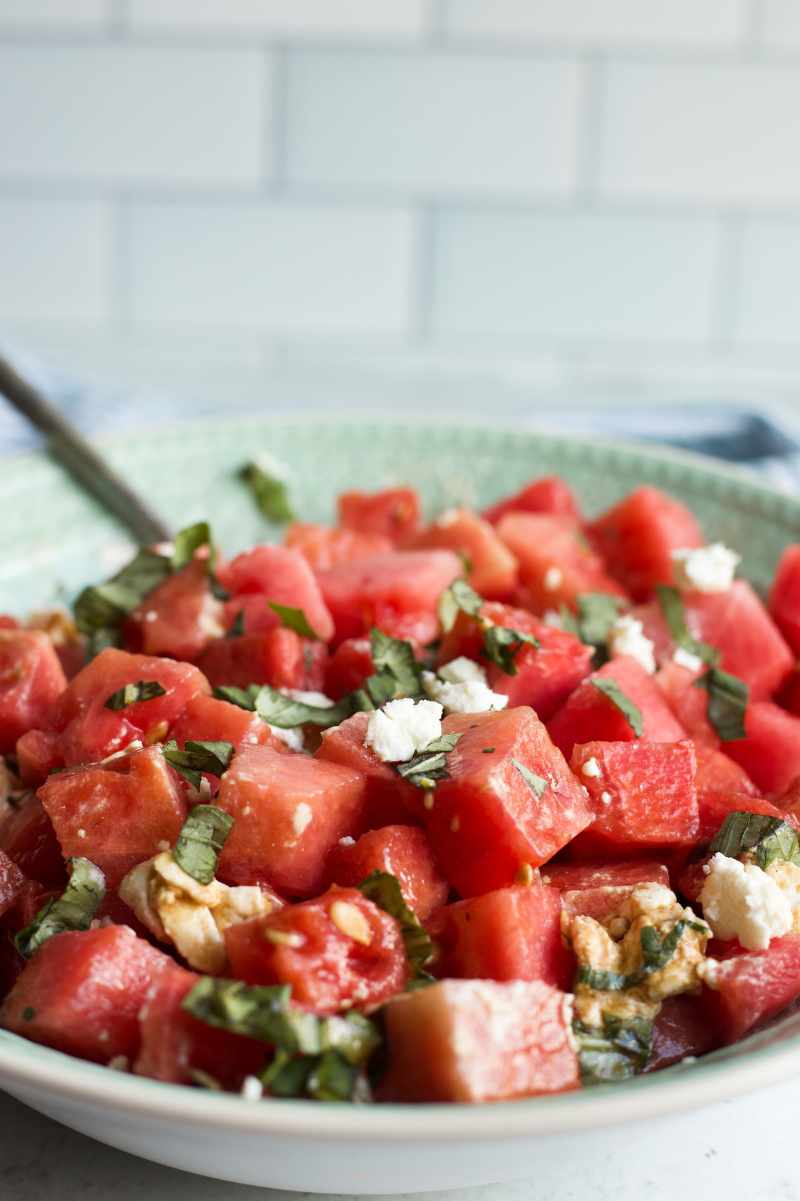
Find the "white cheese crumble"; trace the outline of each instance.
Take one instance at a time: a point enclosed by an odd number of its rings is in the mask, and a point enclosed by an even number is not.
[[[458,684],[472,682],[480,682],[485,684],[487,680],[485,669],[478,663],[464,656],[460,656],[439,668],[437,673],[440,679],[451,684]]]
[[[423,672],[421,678],[423,688],[427,695],[440,704],[448,713],[481,713],[505,708],[508,703],[508,696],[496,693],[484,682],[473,680],[460,683],[449,683],[440,679],[433,672]]]
[[[295,834],[299,837],[312,821],[313,815],[310,806],[304,802],[300,802],[295,808],[292,819],[292,826]]]
[[[643,625],[641,621],[629,615],[619,616],[611,627],[608,638],[608,648],[612,657],[626,655],[636,660],[648,673],[653,674],[656,669],[654,650],[654,643],[643,633]]]
[[[785,935],[793,926],[793,913],[789,899],[770,875],[754,864],[746,864],[717,852],[710,860],[706,877],[700,896],[705,919],[711,926],[716,937],[726,940],[737,938],[742,946],[749,950],[764,950],[769,946],[771,938]]]
[[[561,585],[563,581],[563,571],[555,565],[551,565],[546,571],[543,578],[543,585],[546,591],[556,591]]]
[[[602,770],[596,758],[591,756],[581,765],[581,774],[587,778],[598,778],[602,775]]]
[[[703,660],[698,656],[687,650],[682,647],[677,647],[674,652],[672,658],[674,663],[691,671],[699,671],[703,666]]]
[[[263,1095],[263,1087],[260,1080],[254,1076],[250,1075],[245,1077],[241,1089],[241,1095],[245,1100],[252,1101],[258,1101],[262,1099]]]
[[[736,569],[742,558],[720,542],[698,548],[686,548],[673,550],[672,555],[676,583],[680,588],[708,593],[724,592],[730,588],[734,579]]]
[[[302,728],[298,727],[288,728],[284,728],[269,724],[269,728],[273,734],[293,750],[301,752],[304,748],[304,736]]]
[[[402,698],[390,702],[370,715],[364,743],[370,747],[383,762],[402,762],[408,760],[421,751],[432,741],[440,737],[442,732],[441,723],[443,709],[441,704],[430,700],[415,701],[410,698]]]
[[[282,693],[294,701],[315,707],[324,708],[330,708],[334,706],[335,702],[324,694],[317,691],[308,691],[293,689],[281,689]]]

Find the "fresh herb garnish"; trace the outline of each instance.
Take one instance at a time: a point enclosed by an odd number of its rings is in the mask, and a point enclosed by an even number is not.
[[[351,710],[370,710],[379,708],[390,700],[405,698],[415,699],[422,695],[420,672],[421,668],[415,657],[411,642],[393,638],[374,627],[370,632],[371,657],[376,670],[350,698]]]
[[[294,515],[288,497],[288,489],[285,481],[269,473],[256,462],[251,461],[240,468],[237,474],[249,489],[259,511],[271,523],[280,524],[294,520]]]
[[[723,742],[732,741],[746,737],[745,717],[749,696],[749,686],[741,679],[712,665],[703,676],[694,681],[695,686],[705,689],[709,695],[707,710],[707,718]]]
[[[233,622],[226,634],[225,637],[229,639],[240,637],[245,634],[245,614],[242,608],[236,615]]]
[[[171,560],[172,572],[178,572],[192,561],[197,551],[206,545],[209,549],[209,555],[212,569],[215,555],[210,526],[207,521],[201,521],[183,529],[175,535]]]
[[[15,945],[22,956],[29,959],[51,936],[66,931],[80,931],[88,929],[105,895],[105,878],[103,872],[85,857],[69,859],[70,879],[61,897],[51,898],[37,913],[32,922],[15,936]]]
[[[540,644],[538,638],[509,627],[490,625],[484,626],[482,655],[497,666],[506,674],[513,676],[517,674],[516,657],[525,644],[538,648]]]
[[[663,968],[673,957],[685,930],[690,928],[708,934],[708,927],[703,923],[681,919],[662,937],[655,926],[644,926],[640,932],[640,944],[642,952],[642,967],[635,972],[628,974],[592,968],[585,965],[578,966],[577,983],[586,985],[590,989],[602,991],[621,991],[641,985],[649,976]]]
[[[714,666],[718,663],[720,655],[718,650],[709,644],[694,638],[688,629],[683,599],[678,589],[671,586],[659,585],[656,590],[661,611],[669,629],[672,639],[677,645],[688,653],[698,657],[706,664]]]
[[[644,729],[642,714],[638,706],[626,696],[616,681],[610,678],[592,677],[589,682],[609,700],[622,714],[637,737],[641,737]]]
[[[424,789],[431,789],[437,781],[448,778],[447,754],[454,749],[461,737],[461,733],[451,733],[443,735],[429,743],[422,751],[411,759],[394,765],[396,771],[411,784]]]
[[[595,652],[594,665],[600,667],[608,658],[607,643],[612,627],[617,619],[622,608],[622,599],[606,593],[592,592],[579,595],[576,599],[576,612],[574,613],[565,605],[561,606],[559,615],[563,629],[574,634],[585,644],[593,647]]]
[[[737,858],[746,852],[754,852],[756,865],[765,870],[774,861],[786,861],[800,866],[800,842],[794,829],[784,820],[766,815],[739,811],[735,811],[728,814],[709,848],[710,854],[719,853],[732,858]]]
[[[263,685],[258,690],[254,699],[254,710],[266,723],[282,728],[293,728],[300,725],[311,724],[321,728],[328,728],[341,723],[351,712],[349,705],[345,701],[329,707],[317,706],[294,700],[268,685]]]
[[[269,607],[280,619],[281,625],[305,637],[318,640],[319,636],[312,628],[303,610],[269,601]]]
[[[139,681],[135,683],[129,683],[112,693],[105,702],[104,707],[111,710],[118,711],[136,703],[153,699],[166,695],[166,691],[158,681]]]
[[[464,612],[470,617],[478,618],[483,601],[477,592],[463,579],[457,579],[441,594],[438,604],[438,614],[440,623],[444,632],[448,632],[452,629],[459,612]]]
[[[426,983],[431,981],[429,975],[423,971],[424,967],[433,957],[434,946],[430,937],[415,913],[405,901],[398,879],[391,873],[374,870],[358,887],[361,893],[398,922],[405,947],[406,956],[414,978],[424,977]]]
[[[614,1015],[602,1013],[602,1029],[593,1028],[579,1021],[574,1023],[573,1028],[578,1046],[578,1056],[583,1084],[610,1082],[627,1079],[643,1070],[649,1058],[652,1044],[653,1022],[642,1017],[623,1019]]]
[[[537,775],[516,759],[512,757],[511,762],[533,792],[538,800],[542,797],[548,786],[548,781],[544,778]]]
[[[234,751],[233,743],[225,741],[186,741],[182,751],[176,741],[172,740],[163,745],[163,754],[166,761],[197,789],[199,789],[203,772],[221,776],[230,764]]]
[[[187,874],[203,885],[210,884],[214,879],[220,854],[233,825],[233,816],[216,806],[205,804],[198,804],[191,809],[180,832],[173,851],[173,859]]]

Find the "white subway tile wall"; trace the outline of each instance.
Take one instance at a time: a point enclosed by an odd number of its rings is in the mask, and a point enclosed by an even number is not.
[[[173,386],[185,347],[196,378],[229,378],[237,362],[250,388],[259,371],[330,365],[332,379],[352,369],[372,380],[381,366],[412,381],[426,370],[455,398],[454,378],[504,378],[553,395],[667,395],[795,398],[800,387],[800,8],[796,0],[491,0],[0,0],[0,332],[84,372],[92,357],[125,373],[149,344]]]

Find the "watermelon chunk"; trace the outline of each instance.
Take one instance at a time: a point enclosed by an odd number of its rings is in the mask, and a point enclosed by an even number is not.
[[[522,605],[537,613],[559,608],[561,603],[574,608],[578,595],[591,592],[600,592],[625,597],[624,591],[616,581],[610,577],[599,555],[589,545],[580,526],[571,518],[513,511],[505,514],[497,525],[498,535],[518,560],[520,585],[517,597]]]
[[[358,712],[339,725],[323,732],[316,758],[329,763],[338,764],[361,774],[365,792],[363,820],[365,828],[376,829],[387,825],[407,823],[411,814],[419,812],[421,797],[417,788],[401,778],[391,765],[382,761],[364,741],[369,720],[369,713]]]
[[[574,971],[574,958],[561,938],[561,896],[558,890],[535,882],[532,886],[514,886],[493,891],[445,906],[436,913],[429,924],[429,930],[439,950],[433,969],[437,976],[474,979],[542,981],[557,988],[569,989]]]
[[[789,714],[771,701],[751,703],[745,713],[745,738],[724,743],[725,753],[745,770],[760,791],[769,796],[782,794],[800,773],[800,718]]]
[[[232,743],[237,752],[247,746],[268,745],[278,752],[288,752],[286,744],[273,733],[267,724],[257,714],[230,703],[201,694],[192,700],[173,728],[172,737],[182,748],[187,741],[226,741]]]
[[[301,553],[315,572],[322,571],[337,565],[391,551],[394,545],[391,539],[381,534],[362,533],[351,529],[332,528],[312,523],[293,522],[287,529],[284,540],[286,546]]]
[[[219,568],[219,580],[231,594],[228,610],[233,617],[249,595],[255,602],[247,614],[246,633],[258,633],[279,626],[280,618],[269,606],[269,602],[302,610],[309,624],[321,641],[327,642],[333,634],[333,623],[309,564],[299,552],[286,547],[259,545],[237,556],[227,564]]]
[[[41,802],[35,795],[29,794],[15,807],[9,806],[0,819],[0,847],[17,865],[26,877],[33,879],[45,887],[60,891],[66,882],[66,873],[62,854],[52,823]]]
[[[295,897],[312,896],[324,885],[327,855],[343,836],[358,834],[364,826],[365,782],[361,774],[344,766],[299,754],[284,754],[267,747],[249,747],[240,751],[223,777],[215,803],[236,819],[219,861],[218,877],[234,884],[265,880],[279,891]]]
[[[489,598],[503,598],[512,592],[517,582],[517,562],[514,556],[499,538],[490,524],[467,509],[453,509],[446,512],[418,535],[412,544],[415,549],[449,549],[466,558],[467,566],[466,574],[472,587],[482,596]]]
[[[539,647],[523,644],[514,657],[515,675],[510,675],[482,655],[483,635],[476,622],[467,614],[459,612],[451,630],[442,639],[437,660],[440,666],[462,655],[475,660],[485,668],[489,685],[493,691],[509,697],[509,708],[527,704],[534,709],[541,720],[547,720],[564,702],[591,670],[592,648],[582,643],[575,635],[548,625],[525,610],[498,603],[487,603],[480,608],[480,617],[494,626],[509,628],[534,637]]]
[[[775,575],[769,595],[768,606],[772,617],[795,656],[800,657],[800,545],[793,544],[786,547],[777,566]]]
[[[397,878],[405,901],[423,922],[432,912],[445,904],[448,894],[448,885],[437,869],[429,842],[424,832],[417,827],[406,825],[389,825],[383,828],[369,831],[354,842],[346,839],[339,843],[331,853],[328,864],[328,878],[331,883],[346,887],[355,887],[374,871],[387,872]]]
[[[669,874],[666,866],[655,860],[638,859],[611,863],[573,862],[547,864],[542,873],[542,880],[562,892],[609,887],[632,887],[640,883],[653,882],[669,887]]]
[[[290,984],[294,1001],[320,1014],[331,1014],[355,1004],[360,1007],[377,1006],[404,989],[408,976],[406,954],[398,923],[355,889],[333,887],[319,898],[283,908],[277,912],[228,927],[225,937],[231,971],[236,977],[254,984]]]
[[[579,1070],[571,1036],[569,1008],[566,995],[540,981],[501,983],[477,980],[448,980],[393,1000],[385,1013],[390,1065],[381,1089],[382,1099],[409,1102],[473,1102],[510,1099],[544,1093],[565,1091],[579,1086]]]
[[[325,684],[324,690],[327,695],[336,700],[362,687],[365,681],[375,670],[372,655],[370,638],[359,638],[347,639],[338,646],[329,659],[326,667]]]
[[[698,746],[703,745],[711,749],[719,747],[720,737],[708,719],[708,693],[696,685],[696,681],[704,674],[706,668],[690,669],[672,661],[667,661],[653,677],[677,720]]]
[[[800,934],[788,934],[772,940],[767,950],[741,952],[721,961],[714,975],[714,988],[704,988],[703,995],[708,1019],[726,1044],[737,1041],[756,1026],[777,1015],[800,996]]]
[[[715,1028],[709,1023],[707,1013],[700,997],[689,994],[671,996],[663,1002],[654,1022],[651,1051],[645,1071],[649,1073],[678,1062],[689,1056],[697,1057],[710,1051],[719,1043]]]
[[[571,761],[571,768],[588,790],[595,818],[592,824],[570,848],[576,853],[601,852],[611,844],[618,849],[690,842],[696,838],[699,826],[697,798],[694,781],[696,766],[694,746],[689,740],[675,743],[629,742],[594,742],[574,746]]]
[[[417,618],[416,631],[421,641],[426,642],[435,636],[438,628],[436,609],[440,595],[463,571],[461,560],[453,552],[445,550],[399,551],[340,565],[319,573],[318,577],[323,596],[335,623],[335,642],[362,636],[375,626],[396,636],[408,637],[410,630],[403,634],[398,633],[398,620],[405,618]],[[420,623],[420,614],[427,620]]]
[[[124,638],[127,649],[148,655],[165,656],[183,660],[195,660],[213,637],[223,635],[223,603],[215,597],[211,590],[206,559],[197,558],[158,585],[129,616],[124,626]]]
[[[517,511],[547,514],[572,518],[575,522],[581,520],[580,509],[576,497],[565,481],[558,476],[547,476],[530,482],[517,492],[501,500],[483,511],[483,519],[495,525],[508,512]]]
[[[198,658],[198,665],[211,684],[216,687],[226,685],[245,687],[252,683],[269,684],[274,687],[316,691],[323,685],[328,650],[323,643],[304,638],[291,629],[275,628],[265,632],[213,640]]]
[[[52,706],[66,687],[66,678],[55,650],[49,638],[43,632],[30,630],[0,629],[0,753],[12,753],[18,738],[31,729],[46,724]]]
[[[655,487],[643,486],[635,490],[589,525],[590,536],[613,576],[619,580],[635,600],[646,600],[658,584],[674,584],[673,550],[703,546],[702,532],[694,516],[687,507]]]
[[[585,796],[559,751],[551,743],[545,728],[530,708],[523,708],[473,715],[452,715],[443,721],[445,733],[461,733],[461,739],[447,758],[449,777],[436,784],[432,808],[423,808],[424,819],[439,867],[451,885],[465,898],[512,884],[523,864],[536,867],[548,860],[591,822],[592,815]]]
[[[32,729],[17,740],[16,753],[20,779],[28,787],[38,787],[52,771],[64,766],[60,736],[52,731]]]
[[[405,546],[415,537],[420,525],[421,508],[418,494],[411,487],[397,487],[371,493],[354,490],[340,494],[337,502],[339,523],[343,527],[361,534],[378,535],[388,538],[395,546]]]
[[[64,857],[85,856],[102,869],[110,887],[115,887],[131,867],[175,843],[186,815],[184,801],[159,748],[152,747],[122,755],[104,764],[86,765],[51,775],[37,793],[51,820]]]
[[[671,711],[657,685],[640,664],[629,656],[621,656],[611,660],[577,687],[565,704],[547,724],[552,741],[569,757],[575,745],[595,741],[617,742],[634,740],[637,736],[627,717],[609,697],[594,685],[593,680],[612,681],[639,711],[642,721],[642,739],[652,742],[677,742],[685,738],[685,732]]]
[[[139,1045],[138,1014],[152,981],[173,962],[125,926],[108,926],[81,932],[64,932],[50,937],[27,964],[0,1009],[0,1025],[31,1040],[86,1059],[104,1063],[118,1055],[134,1057]]]
[[[196,1072],[228,1089],[239,1090],[246,1076],[261,1072],[270,1053],[264,1043],[209,1025],[193,1017],[180,1007],[184,999],[201,977],[169,961],[168,969],[158,974],[147,993],[139,1017],[141,1046],[133,1067],[135,1074],[166,1082],[188,1084],[197,1082]]]
[[[7,913],[21,898],[28,882],[25,876],[18,866],[4,851],[0,850],[0,917]]]

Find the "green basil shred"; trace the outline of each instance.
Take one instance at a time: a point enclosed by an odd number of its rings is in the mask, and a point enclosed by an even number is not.
[[[455,747],[462,736],[460,732],[442,735],[428,744],[422,751],[409,760],[393,765],[398,774],[415,786],[425,789],[433,788],[436,782],[448,778],[447,756]]]
[[[305,613],[302,609],[284,605],[271,601],[267,603],[269,607],[279,618],[282,626],[310,639],[318,640],[319,636],[310,625]]]
[[[82,931],[88,929],[105,895],[106,890],[104,873],[87,858],[77,857],[68,860],[70,871],[70,880],[60,898],[51,898],[37,913],[32,922],[15,936],[15,944],[22,957],[29,958],[53,935],[67,931]]]
[[[165,760],[197,789],[200,785],[203,773],[221,776],[230,764],[234,751],[233,743],[225,741],[186,741],[182,751],[175,740],[165,743],[162,749]]]
[[[433,957],[435,948],[429,935],[417,916],[405,901],[398,879],[391,873],[375,870],[362,881],[358,888],[364,896],[396,920],[400,927],[407,958],[413,978],[431,982],[432,977],[423,970]]]
[[[743,680],[712,665],[703,676],[694,681],[695,686],[705,689],[708,693],[707,717],[709,721],[723,742],[741,739],[746,736],[745,717],[749,696],[749,687]]]
[[[287,485],[285,481],[269,473],[256,462],[251,461],[243,465],[237,473],[239,479],[247,486],[260,513],[272,524],[282,524],[293,520],[295,516],[289,501]]]
[[[689,653],[698,657],[706,664],[714,666],[719,662],[720,652],[708,643],[695,639],[690,633],[686,620],[684,602],[679,590],[673,586],[659,585],[656,590],[660,608],[669,629],[672,638],[676,645]]]
[[[643,720],[641,712],[637,705],[627,697],[616,681],[610,678],[594,677],[588,681],[593,686],[614,704],[616,708],[620,711],[637,737],[641,737],[643,733]]]
[[[153,699],[166,695],[166,691],[158,681],[139,681],[135,683],[129,683],[112,693],[104,703],[104,707],[111,710],[118,711],[136,703]]]
[[[653,1031],[653,1023],[645,1018],[635,1018],[623,1019],[614,1015],[603,1013],[601,1030],[577,1021],[572,1025],[578,1047],[578,1058],[583,1084],[606,1083],[627,1079],[641,1072],[647,1064],[651,1052]]]
[[[608,659],[607,643],[611,630],[621,611],[623,602],[619,597],[599,592],[591,592],[578,595],[576,599],[576,613],[572,612],[567,606],[562,604],[559,611],[562,628],[576,635],[583,643],[592,647],[594,651],[594,667],[602,666]]]
[[[773,861],[784,861],[800,866],[800,842],[794,829],[786,821],[766,815],[741,811],[735,811],[728,814],[709,848],[711,854],[718,852],[732,858],[739,858],[743,853],[752,852],[756,865],[765,870]]]
[[[708,927],[703,923],[681,919],[662,937],[655,926],[644,926],[639,934],[643,960],[642,967],[635,972],[628,974],[596,969],[581,964],[578,969],[577,982],[597,991],[621,991],[641,985],[651,975],[660,970],[671,960],[686,929],[693,929],[708,933]]]
[[[524,765],[515,758],[511,758],[511,763],[526,782],[538,800],[542,797],[548,786],[548,781],[544,778],[539,776]]]
[[[198,804],[191,809],[180,832],[173,851],[173,859],[187,874],[204,886],[210,884],[214,879],[220,854],[233,826],[233,816],[216,806],[207,804]]]

